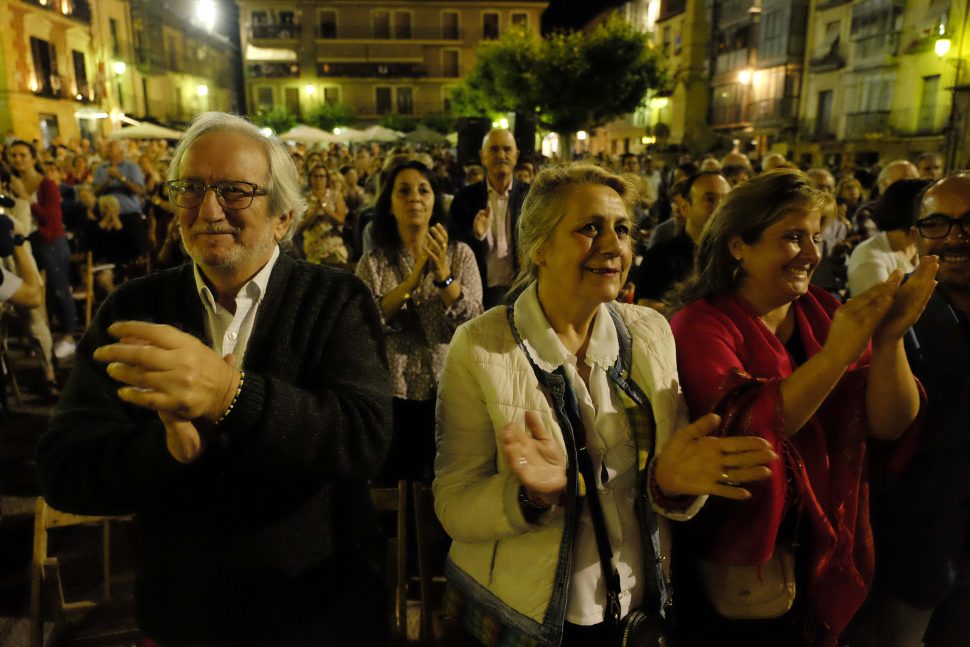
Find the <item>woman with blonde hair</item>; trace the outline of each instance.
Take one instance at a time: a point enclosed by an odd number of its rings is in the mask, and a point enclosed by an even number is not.
[[[665,319],[653,309],[615,302],[631,266],[635,190],[629,181],[591,164],[547,168],[538,174],[525,201],[518,225],[520,273],[516,282],[519,293],[512,306],[498,306],[460,327],[452,340],[438,392],[436,477],[433,485],[436,513],[453,541],[446,570],[450,585],[448,615],[459,622],[468,644],[618,645],[626,621],[635,617],[657,634],[669,601],[668,525],[653,510],[677,520],[694,516],[709,494],[743,501],[749,494],[739,484],[765,477],[774,456],[758,438],[713,439],[706,436],[719,422],[712,414],[688,426],[680,390],[672,335]]]

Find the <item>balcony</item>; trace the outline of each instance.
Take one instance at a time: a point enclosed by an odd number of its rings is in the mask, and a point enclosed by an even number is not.
[[[746,118],[756,126],[788,125],[794,120],[798,98],[784,97],[782,98],[775,98],[758,101],[748,104]]]
[[[428,40],[461,41],[464,37],[464,30],[437,26],[412,26],[406,29],[392,29],[386,25],[379,31],[373,25],[361,24],[355,24],[346,25],[342,24],[336,27],[332,25],[317,27],[315,35],[316,39],[328,41],[333,40],[421,41]]]
[[[427,68],[423,64],[394,62],[339,62],[333,63],[317,62],[317,76],[321,78],[343,77],[362,78],[416,78],[429,76]]]
[[[24,3],[38,7],[85,23],[90,24],[91,20],[91,8],[88,0],[23,0]]]
[[[56,74],[47,74],[39,73],[36,78],[36,81],[32,82],[31,89],[35,95],[47,98],[62,98],[66,96],[66,90],[63,86],[63,77]]]
[[[854,139],[872,136],[879,136],[888,134],[890,111],[874,111],[872,112],[863,112],[848,114],[846,116],[846,139]]]
[[[251,63],[247,64],[247,77],[252,78],[294,78],[299,77],[299,64],[291,62],[265,62],[263,63]]]
[[[732,126],[747,125],[750,120],[744,106],[738,103],[715,105],[712,110],[711,116],[712,122],[712,126],[716,128]]]
[[[811,58],[809,62],[810,71],[818,73],[821,72],[833,71],[844,67],[846,63],[845,57],[842,51],[839,39],[836,38],[828,50],[819,53]]]
[[[301,32],[301,26],[293,23],[279,23],[277,24],[259,24],[251,25],[249,29],[249,36],[250,40],[294,40],[299,39]]]

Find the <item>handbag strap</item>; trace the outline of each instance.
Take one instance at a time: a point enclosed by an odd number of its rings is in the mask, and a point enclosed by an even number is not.
[[[614,625],[620,625],[622,610],[619,598],[621,590],[619,573],[613,563],[613,554],[596,484],[594,467],[587,448],[587,436],[574,392],[571,388],[564,388],[566,419],[572,431],[577,451],[577,467],[585,483],[585,490],[605,584],[607,602],[604,611],[604,621]],[[632,365],[632,348],[628,338],[629,333],[621,319],[610,309],[611,316],[618,329],[618,335],[626,335],[620,340],[621,360],[625,360],[625,368],[610,377],[623,381],[621,386],[636,404],[645,410],[653,421],[652,406],[643,391],[633,380],[628,371]],[[547,385],[546,373],[533,360],[515,326],[513,308],[508,305],[507,316],[513,336],[532,368],[540,384]],[[653,555],[658,573],[655,583],[658,590],[655,596],[659,601],[666,595],[665,582],[659,560]],[[647,504],[646,509],[650,533],[654,533],[657,523],[652,509]],[[559,367],[553,372],[568,384],[563,366]],[[652,551],[657,552],[651,538],[645,538]]]

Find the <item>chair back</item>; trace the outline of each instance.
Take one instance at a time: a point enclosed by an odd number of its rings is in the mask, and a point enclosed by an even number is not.
[[[369,489],[375,510],[378,514],[391,512],[394,516],[395,536],[387,538],[383,559],[388,590],[391,595],[392,604],[390,609],[392,626],[399,637],[407,637],[407,504],[408,490],[406,481],[400,480],[396,487],[383,488],[373,487]]]

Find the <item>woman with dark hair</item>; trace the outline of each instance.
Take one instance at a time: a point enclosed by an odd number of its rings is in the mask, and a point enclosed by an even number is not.
[[[55,357],[62,359],[72,355],[75,350],[73,335],[76,319],[75,305],[69,280],[69,264],[70,250],[63,226],[60,193],[54,181],[44,175],[38,164],[36,151],[33,145],[23,141],[16,141],[7,148],[7,156],[14,175],[10,182],[10,188],[15,197],[29,201],[36,228],[30,235],[34,255],[41,270],[46,271],[47,297],[50,312],[56,314],[62,329],[62,339],[54,345],[53,352]]]
[[[373,292],[384,321],[388,359],[394,392],[393,409],[395,431],[391,453],[379,480],[392,482],[402,478],[430,481],[435,453],[434,420],[437,385],[452,336],[457,327],[482,312],[482,285],[473,252],[465,243],[450,242],[444,224],[445,214],[434,178],[423,164],[412,161],[399,165],[390,171],[375,206],[374,229],[375,249],[364,254],[355,270]]]
[[[317,164],[311,167],[309,174],[310,190],[307,196],[307,210],[301,223],[299,233],[302,239],[302,250],[307,261],[313,263],[340,266],[346,265],[353,256],[352,245],[352,228],[345,226],[348,213],[348,209],[340,192],[332,186],[330,173],[323,164]]]
[[[772,477],[751,487],[752,498],[742,504],[719,501],[708,505],[685,529],[674,569],[680,576],[679,598],[682,644],[833,645],[866,596],[872,579],[874,554],[868,511],[867,438],[891,459],[898,460],[914,434],[894,448],[888,442],[904,436],[921,410],[921,389],[912,374],[903,349],[903,335],[919,317],[933,289],[938,260],[928,256],[906,284],[900,271],[842,306],[829,293],[808,283],[819,261],[820,196],[802,172],[780,169],[756,177],[731,191],[707,223],[696,253],[694,274],[679,291],[678,311],[671,320],[683,388],[693,418],[714,410],[723,416],[717,435],[763,437],[783,459],[771,465]],[[772,608],[750,606],[745,600],[768,594],[773,584],[783,591]],[[745,572],[755,591],[733,588]]]
[[[889,186],[876,202],[872,218],[880,232],[860,243],[853,251],[848,260],[848,286],[850,296],[861,294],[874,285],[885,281],[894,270],[899,269],[905,274],[911,273],[918,263],[915,231],[914,227],[920,196],[932,180],[920,179],[903,179],[895,182]]]

